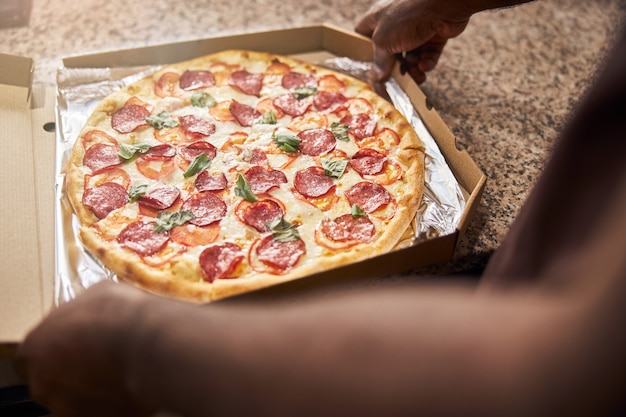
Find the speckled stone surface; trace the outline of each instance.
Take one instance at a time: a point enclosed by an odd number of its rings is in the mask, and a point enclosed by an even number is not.
[[[481,268],[502,239],[537,178],[558,135],[581,94],[585,91],[618,30],[626,10],[626,2],[619,0],[543,0],[512,8],[487,12],[474,16],[465,32],[459,37],[450,41],[443,57],[422,88],[440,115],[456,136],[459,147],[464,148],[487,176],[488,182],[481,205],[452,261],[419,271],[423,274],[436,274]],[[371,0],[240,0],[236,2],[205,0],[172,1],[120,0],[34,0],[28,25],[0,29],[0,52],[33,57],[36,63],[35,84],[54,85],[56,69],[61,66],[61,57],[223,35],[286,28],[327,22],[350,30],[370,5]]]

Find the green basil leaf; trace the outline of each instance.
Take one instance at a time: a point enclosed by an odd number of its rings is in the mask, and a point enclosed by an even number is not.
[[[161,111],[158,115],[153,115],[149,116],[145,119],[147,123],[151,126],[156,129],[170,128],[178,126],[178,121],[171,117],[169,113],[165,111]]]
[[[321,158],[321,164],[324,170],[325,175],[333,178],[338,179],[343,175],[348,164],[347,160],[338,159],[334,160],[329,158]]]
[[[169,212],[163,211],[158,214],[154,230],[155,232],[160,233],[168,231],[177,226],[183,225],[195,217],[191,211],[187,210],[182,210],[177,212]]]
[[[205,153],[201,153],[201,154],[194,158],[194,159],[187,169],[183,174],[184,178],[190,177],[206,169],[210,164],[210,159]]]
[[[140,197],[146,193],[148,186],[147,184],[140,184],[142,185],[131,186],[129,189],[129,202],[133,202],[137,201]]]
[[[313,95],[317,93],[317,88],[313,87],[298,87],[294,89],[293,93],[296,98],[296,99],[301,100],[309,96]]]
[[[235,191],[235,195],[241,197],[249,202],[254,202],[258,201],[258,199],[251,189],[249,184],[245,177],[240,173],[236,182]]]
[[[149,144],[130,144],[120,143],[117,154],[124,160],[128,160],[132,158],[137,152],[146,154],[145,153],[149,151],[151,147]]]
[[[288,242],[298,240],[300,239],[300,236],[296,226],[290,223],[284,219],[284,217],[280,218],[266,224],[266,226],[272,231],[273,239],[279,242]]]
[[[202,91],[195,91],[192,95],[190,99],[191,104],[196,107],[210,108],[216,106],[217,102],[211,95],[206,92]]]
[[[351,208],[351,212],[352,216],[356,218],[360,217],[364,217],[368,216],[367,213],[362,210],[358,205],[354,204]]]
[[[258,119],[256,123],[259,124],[276,124],[277,122],[276,114],[272,111],[270,110],[262,115],[262,117]]]
[[[345,142],[349,142],[349,136],[348,134],[349,128],[347,125],[336,122],[332,122],[334,123],[331,123],[331,131],[337,140],[343,141]]]
[[[299,146],[302,140],[295,136],[285,135],[279,135],[273,137],[274,142],[276,143],[279,148],[285,152],[294,153],[298,152]]]

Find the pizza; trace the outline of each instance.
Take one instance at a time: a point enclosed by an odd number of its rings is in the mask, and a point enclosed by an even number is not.
[[[424,177],[424,147],[408,122],[391,104],[375,93],[369,84],[342,73],[290,57],[261,52],[228,50],[165,66],[103,99],[90,115],[72,147],[65,172],[65,189],[79,227],[77,232],[84,249],[120,279],[153,293],[195,302],[207,302],[313,274],[391,251],[409,228],[421,200]]]

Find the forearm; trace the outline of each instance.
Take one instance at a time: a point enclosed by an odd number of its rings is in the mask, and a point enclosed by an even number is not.
[[[151,310],[157,313],[148,318],[135,346],[129,382],[133,391],[144,401],[187,416],[268,414],[275,415],[406,415],[443,413],[447,415],[502,415],[503,411],[533,405],[525,398],[527,381],[534,379],[527,374],[528,343],[538,336],[535,323],[546,319],[543,311],[521,317],[506,303],[491,303],[487,309],[470,294],[422,290],[388,291],[335,298],[295,306],[249,306],[167,307]],[[454,392],[455,400],[450,402],[449,394]]]

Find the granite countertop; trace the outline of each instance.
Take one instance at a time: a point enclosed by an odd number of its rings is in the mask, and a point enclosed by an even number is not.
[[[517,7],[487,12],[474,16],[465,32],[459,37],[450,41],[438,66],[421,88],[457,139],[458,147],[466,150],[488,178],[482,202],[452,261],[420,271],[435,274],[480,269],[500,242],[536,180],[559,132],[578,99],[587,87],[617,31],[626,7],[622,0],[543,0]],[[54,85],[56,72],[62,57],[216,36],[327,23],[351,30],[372,0],[297,0],[239,0],[235,7],[231,2],[198,0],[149,2],[145,0],[37,0],[32,2],[30,16],[12,27],[0,28],[0,52],[33,57],[36,64],[34,82],[38,85]]]

